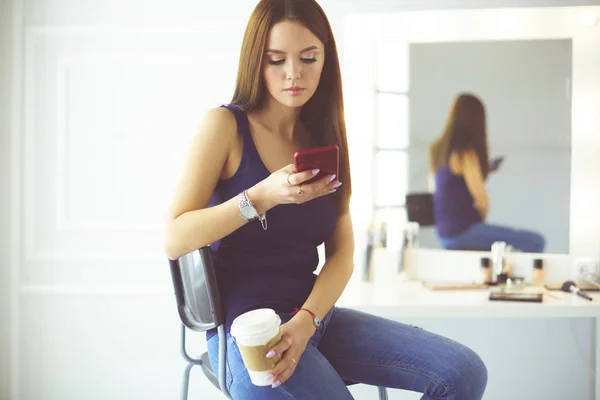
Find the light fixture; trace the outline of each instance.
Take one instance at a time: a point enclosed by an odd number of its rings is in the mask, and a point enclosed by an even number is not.
[[[586,10],[582,13],[581,18],[581,22],[584,26],[589,27],[591,27],[595,25],[598,20],[598,17],[596,12],[591,10]]]
[[[507,27],[509,31],[513,31],[519,27],[520,23],[521,22],[519,17],[516,15],[512,15],[507,18]]]

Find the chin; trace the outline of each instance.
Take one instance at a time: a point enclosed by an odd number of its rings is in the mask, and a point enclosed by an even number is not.
[[[277,97],[277,101],[283,105],[284,105],[291,108],[298,108],[303,106],[307,103],[310,98],[311,97],[305,96],[301,96],[293,98],[289,96],[283,96],[278,98]]]

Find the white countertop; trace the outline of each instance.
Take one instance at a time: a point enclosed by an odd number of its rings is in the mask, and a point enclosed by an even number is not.
[[[351,281],[337,303],[337,306],[351,308],[388,318],[409,317],[437,318],[460,317],[489,318],[553,318],[576,317],[600,317],[600,292],[589,292],[594,300],[589,301],[570,293],[552,291],[560,300],[545,296],[542,303],[495,301],[488,300],[490,289],[474,290],[432,290],[425,287],[421,282],[403,281],[399,278],[378,282]],[[524,290],[531,292],[540,292],[542,288],[528,287]]]

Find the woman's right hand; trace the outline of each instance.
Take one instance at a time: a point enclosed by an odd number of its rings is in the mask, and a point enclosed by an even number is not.
[[[290,164],[274,172],[265,179],[248,190],[248,196],[255,206],[260,214],[280,204],[303,203],[328,194],[334,193],[341,184],[335,175],[328,175],[316,181],[309,183],[305,183],[317,174],[320,170],[309,170],[301,172],[296,172],[294,164]]]

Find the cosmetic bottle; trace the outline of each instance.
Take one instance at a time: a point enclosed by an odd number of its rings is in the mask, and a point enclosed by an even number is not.
[[[492,281],[492,274],[491,259],[487,257],[482,257],[480,261],[480,270],[481,280],[485,283],[487,283]]]
[[[532,285],[537,286],[543,286],[544,282],[543,260],[539,258],[535,258],[533,264]]]

